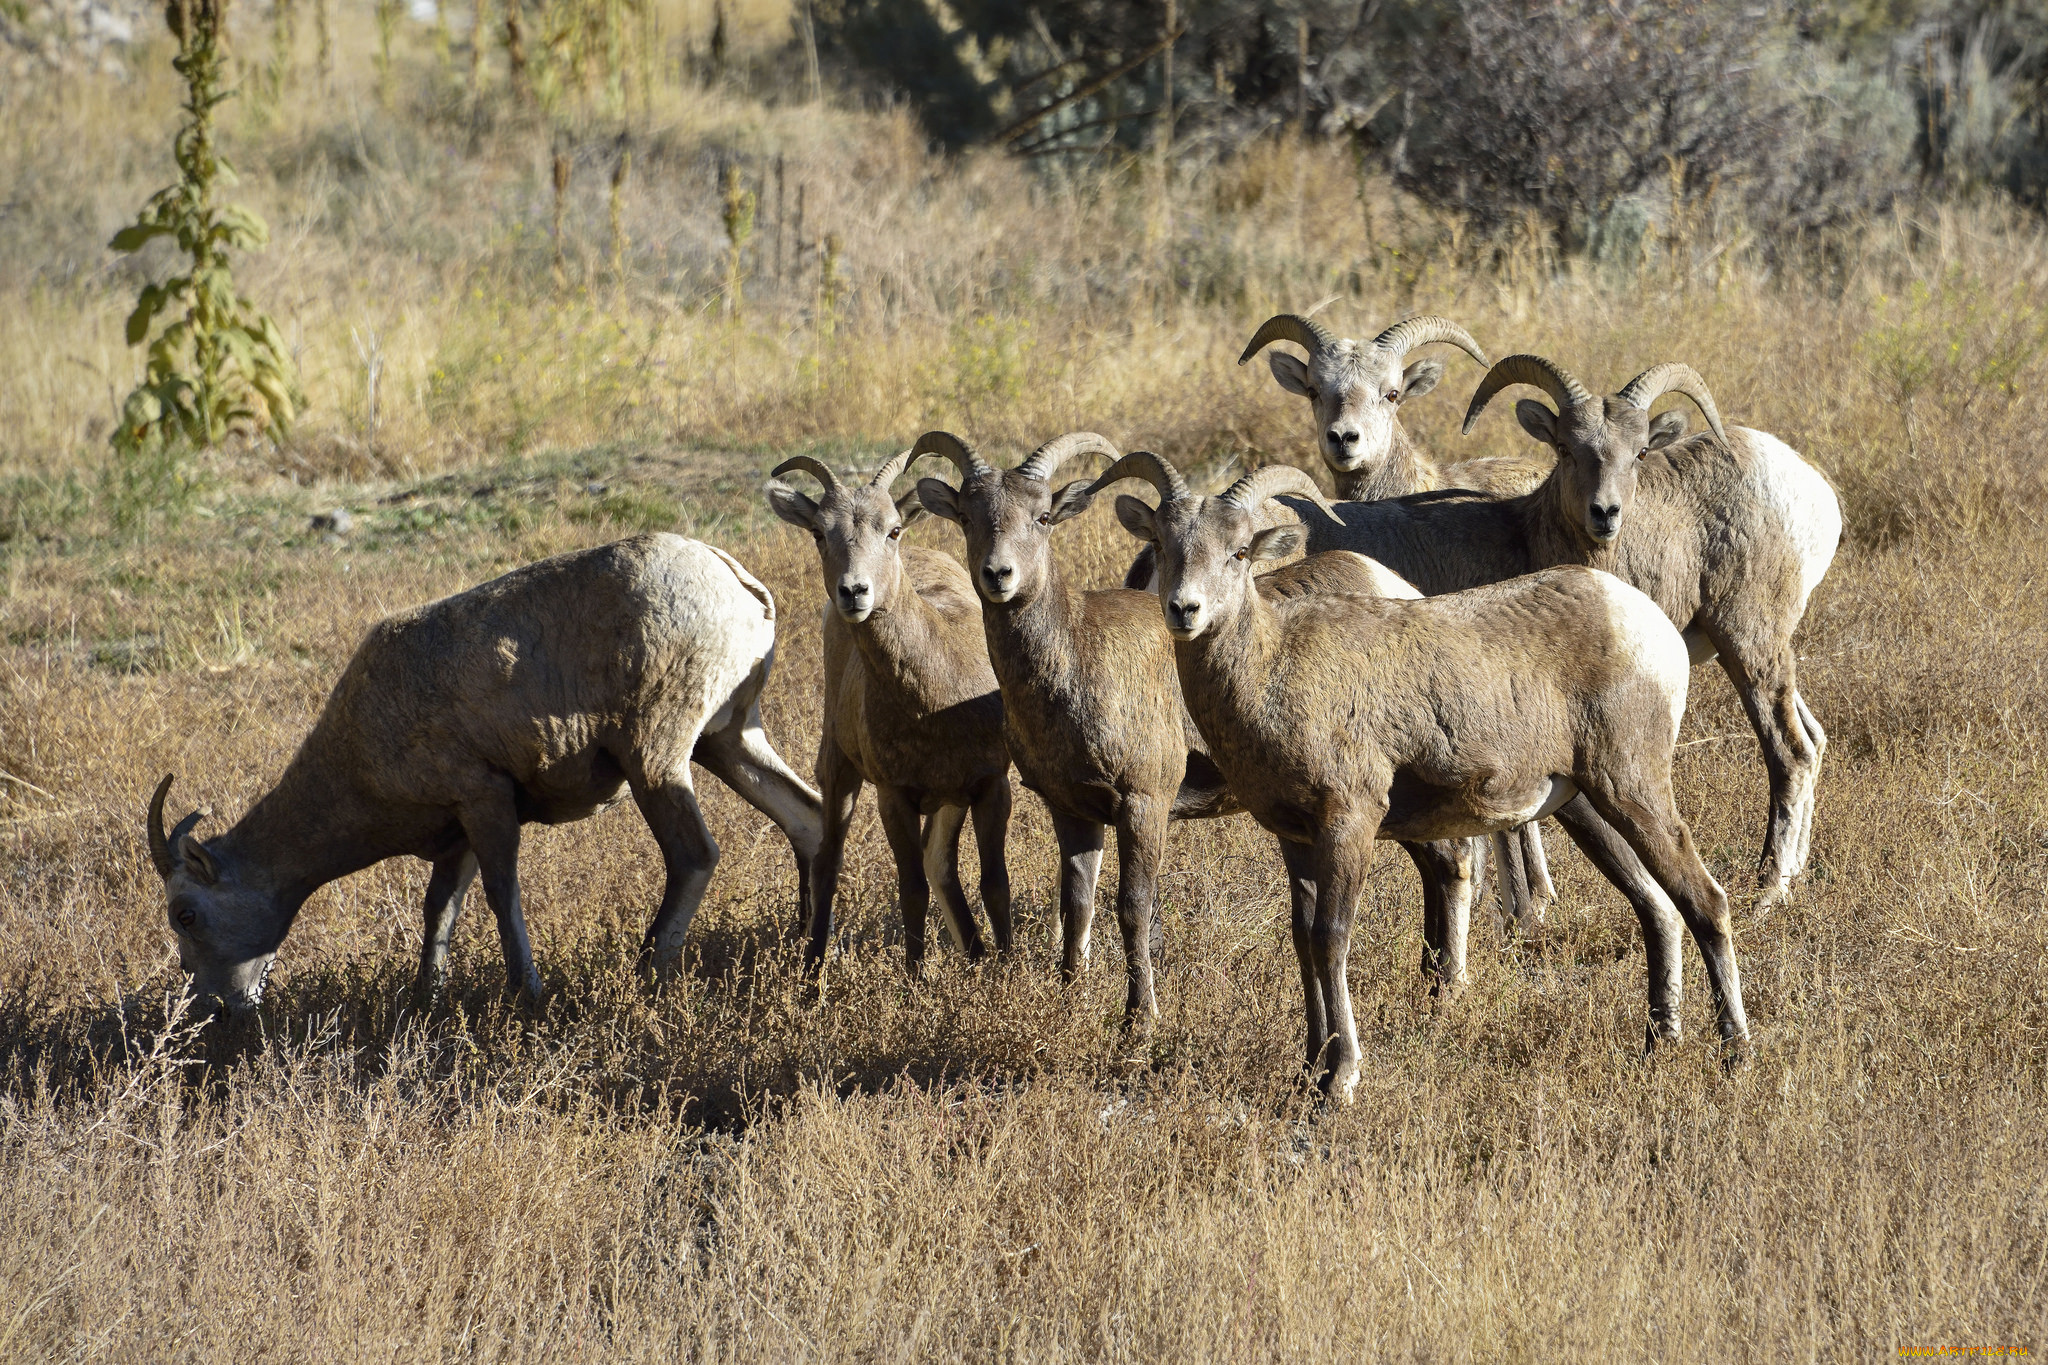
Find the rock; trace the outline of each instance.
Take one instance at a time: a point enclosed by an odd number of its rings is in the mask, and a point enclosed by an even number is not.
[[[337,507],[331,511],[315,514],[311,519],[312,529],[339,535],[347,534],[352,526],[352,516],[346,508]]]
[[[605,483],[593,481],[585,485],[584,491],[590,496],[601,496],[607,492],[607,487]]]

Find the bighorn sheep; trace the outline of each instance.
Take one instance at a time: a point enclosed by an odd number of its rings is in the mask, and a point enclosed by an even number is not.
[[[960,884],[957,850],[963,825],[971,811],[980,852],[981,893],[999,953],[1012,951],[1012,927],[1005,845],[1011,802],[1002,702],[983,638],[977,599],[966,571],[946,553],[898,545],[904,528],[924,511],[914,491],[894,500],[889,487],[911,461],[908,451],[886,462],[865,484],[842,484],[828,467],[809,457],[790,458],[773,471],[776,478],[801,469],[824,485],[819,501],[777,482],[769,485],[768,500],[779,518],[809,532],[817,544],[827,596],[824,619],[825,698],[816,776],[823,798],[824,836],[812,879],[810,962],[821,963],[830,939],[833,903],[848,829],[864,781],[875,784],[879,813],[895,859],[908,962],[915,972],[925,960],[927,900],[934,889],[955,943],[972,958],[983,955],[982,939]]]
[[[1525,493],[1541,483],[1550,470],[1549,461],[1491,457],[1441,467],[1410,437],[1399,418],[1399,406],[1436,388],[1446,369],[1437,358],[1406,364],[1409,353],[1436,342],[1453,344],[1484,366],[1491,362],[1466,330],[1441,315],[1417,315],[1393,324],[1367,344],[1340,337],[1309,316],[1282,313],[1263,322],[1239,358],[1240,367],[1276,341],[1297,344],[1309,353],[1307,362],[1278,349],[1267,354],[1268,367],[1282,389],[1309,399],[1318,447],[1333,476],[1340,498],[1369,501],[1452,487],[1506,496]],[[1502,908],[1509,923],[1526,930],[1541,924],[1555,896],[1538,825],[1495,837]]]
[[[1540,388],[1560,405],[1560,413],[1528,398],[1517,403],[1516,415],[1527,433],[1557,450],[1557,468],[1533,498],[1525,526],[1532,564],[1580,563],[1609,570],[1646,593],[1684,630],[1695,662],[1718,656],[1757,733],[1770,779],[1770,815],[1758,872],[1761,906],[1781,901],[1809,859],[1817,782],[1827,736],[1797,689],[1793,636],[1812,592],[1829,569],[1843,529],[1839,501],[1827,480],[1785,443],[1759,430],[1724,429],[1713,398],[1699,374],[1686,364],[1662,363],[1636,376],[1614,398],[1596,398],[1562,368],[1538,356],[1515,356],[1493,366],[1472,398],[1463,427],[1469,431],[1495,392],[1519,382]],[[1651,403],[1666,392],[1682,394],[1697,405],[1712,431],[1681,441],[1687,423],[1680,412],[1650,418]]]
[[[1251,565],[1290,553],[1303,539],[1299,526],[1261,526],[1260,505],[1283,491],[1321,499],[1310,476],[1287,465],[1254,470],[1216,498],[1192,496],[1166,461],[1138,451],[1110,472],[1143,472],[1161,491],[1159,507],[1122,495],[1115,510],[1125,529],[1160,546],[1162,611],[1188,707],[1234,793],[1283,844],[1291,876],[1315,881],[1314,916],[1294,926],[1306,992],[1307,1057],[1328,1094],[1349,1100],[1361,1057],[1345,977],[1353,914],[1378,838],[1445,839],[1511,829],[1572,801],[1588,801],[1640,858],[1700,944],[1716,997],[1719,1031],[1733,1058],[1748,1038],[1725,896],[1701,862],[1673,800],[1670,765],[1688,684],[1687,647],[1650,598],[1603,572],[1569,566],[1454,595],[1407,600],[1327,594],[1275,600],[1257,591]],[[1675,918],[1655,907],[1640,913],[1649,958],[1649,1045],[1680,1037],[1681,960]]]
[[[927,477],[916,488],[927,510],[961,526],[981,607],[988,651],[1001,691],[1008,749],[1024,785],[1043,797],[1052,815],[1062,862],[1060,905],[1063,975],[1072,980],[1084,967],[1106,825],[1117,829],[1119,862],[1118,921],[1127,961],[1126,1027],[1143,1029],[1158,1012],[1151,962],[1157,877],[1169,821],[1219,817],[1242,809],[1221,780],[1180,698],[1169,639],[1150,595],[1119,589],[1075,593],[1049,550],[1052,528],[1086,510],[1094,496],[1085,479],[1053,491],[1050,481],[1064,461],[1088,453],[1115,459],[1116,447],[1095,433],[1071,433],[1046,442],[1013,470],[998,470],[950,432],[928,432],[912,448],[949,457],[961,473],[961,487]],[[1261,578],[1262,590],[1276,594],[1378,590],[1365,565],[1348,558],[1298,565]],[[1467,903],[1479,869],[1463,846],[1431,844],[1411,848],[1430,898]],[[1296,898],[1314,892],[1297,883]]]
[[[1529,491],[1548,473],[1548,462],[1498,458],[1473,459],[1443,469],[1411,439],[1399,419],[1398,407],[1435,389],[1446,370],[1442,360],[1428,359],[1405,365],[1409,353],[1432,343],[1454,344],[1483,366],[1491,362],[1465,329],[1441,316],[1413,316],[1389,327],[1367,344],[1340,337],[1308,316],[1280,313],[1261,325],[1239,358],[1242,366],[1274,342],[1293,342],[1308,351],[1307,362],[1280,350],[1266,357],[1273,376],[1284,390],[1308,398],[1316,428],[1316,444],[1333,475],[1340,498],[1367,501],[1450,487],[1509,495]]]
[[[1342,523],[1323,517],[1307,502],[1282,498],[1301,518],[1310,551],[1349,549],[1376,559],[1432,595],[1493,583],[1564,563],[1606,569],[1651,596],[1684,634],[1694,664],[1719,656],[1757,731],[1771,776],[1771,818],[1759,869],[1760,908],[1781,900],[1808,855],[1813,787],[1826,737],[1796,689],[1792,638],[1808,599],[1830,565],[1841,531],[1840,507],[1828,482],[1781,440],[1740,427],[1724,431],[1704,382],[1686,366],[1660,365],[1639,375],[1614,399],[1595,398],[1550,360],[1518,355],[1496,364],[1474,397],[1468,425],[1500,387],[1530,382],[1556,398],[1565,416],[1526,399],[1517,409],[1524,425],[1562,453],[1554,471],[1537,490],[1511,499],[1451,490],[1342,506]],[[1681,392],[1700,405],[1714,431],[1681,441],[1685,418],[1672,412],[1650,419],[1647,407],[1664,392]],[[1572,829],[1573,809],[1557,813],[1577,843],[1612,837],[1594,820]],[[1637,877],[1634,894],[1656,896],[1655,886]]]
[[[773,662],[775,606],[767,589],[721,550],[673,535],[653,534],[543,560],[454,596],[383,620],[368,632],[280,780],[227,832],[203,842],[193,836],[197,811],[164,832],[163,811],[172,776],[158,785],[146,815],[151,856],[166,885],[170,922],[195,994],[230,1011],[257,1003],[276,952],[301,905],[319,886],[390,857],[408,853],[432,863],[417,989],[430,1001],[444,977],[453,926],[469,881],[479,873],[498,927],[511,986],[534,998],[542,994],[521,907],[517,867],[521,823],[569,823],[612,805],[629,788],[662,851],[667,885],[641,951],[643,969],[672,973],[719,852],[693,792],[690,761],[701,763],[778,824],[793,844],[802,889],[820,845],[820,798],[784,764],[762,731],[757,701]]]

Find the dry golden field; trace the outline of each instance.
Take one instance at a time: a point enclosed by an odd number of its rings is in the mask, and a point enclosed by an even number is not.
[[[1808,272],[1727,249],[1728,264],[1598,271],[1529,254],[1485,257],[1330,150],[1279,142],[1229,164],[1047,176],[992,158],[932,159],[906,117],[768,100],[769,90],[660,80],[635,115],[624,272],[609,270],[604,111],[568,108],[578,156],[561,287],[552,282],[546,131],[488,100],[471,112],[418,32],[395,109],[380,109],[360,54],[322,97],[243,111],[229,143],[276,239],[240,276],[298,341],[313,406],[294,443],[122,470],[103,453],[110,399],[139,369],[118,331],[140,277],[99,248],[168,170],[168,78],[68,78],[0,91],[0,481],[0,1359],[1873,1359],[1938,1345],[2048,1348],[2048,413],[2048,240],[1989,209],[1880,224]],[[781,751],[808,770],[817,735],[819,593],[810,545],[766,516],[759,482],[791,450],[865,464],[942,425],[1001,455],[1082,425],[1219,472],[1233,459],[1308,458],[1304,411],[1235,353],[1260,318],[1330,295],[1329,321],[1354,334],[1422,310],[1452,314],[1496,354],[1536,349],[1609,389],[1656,360],[1695,364],[1731,420],[1780,433],[1836,480],[1850,529],[1802,634],[1803,690],[1831,733],[1810,876],[1769,916],[1745,909],[1762,826],[1763,768],[1730,687],[1698,670],[1678,765],[1681,805],[1736,911],[1757,1058],[1731,1079],[1711,1057],[1706,981],[1689,951],[1686,1047],[1643,1059],[1644,961],[1624,902],[1553,836],[1561,902],[1549,942],[1522,954],[1476,923],[1470,995],[1437,1011],[1419,988],[1419,891],[1404,858],[1381,856],[1352,961],[1366,1069],[1355,1107],[1318,1113],[1298,1087],[1300,993],[1272,846],[1245,818],[1177,829],[1165,878],[1161,1023],[1141,1052],[1118,1037],[1122,960],[1109,932],[1084,983],[1061,988],[1047,931],[1054,844],[1037,798],[1020,794],[1011,848],[1026,960],[905,978],[886,853],[867,803],[844,877],[847,942],[813,1004],[783,936],[795,910],[788,849],[771,825],[706,776],[707,810],[723,848],[686,982],[650,999],[631,970],[661,864],[631,805],[577,826],[529,831],[521,872],[550,1004],[534,1019],[507,1008],[489,916],[472,894],[445,1011],[408,1013],[425,866],[390,862],[317,894],[287,941],[255,1037],[176,1028],[177,972],[141,813],[164,771],[223,828],[278,774],[369,623],[540,556],[654,527],[703,536],[734,552],[775,590],[783,631],[767,722]],[[722,306],[716,158],[766,166],[806,186],[807,235],[840,234],[845,293],[825,307],[816,251],[752,242],[743,312]],[[1509,453],[1524,439],[1500,412],[1461,442],[1455,424],[1478,371],[1461,359],[1408,423],[1440,452]],[[1074,574],[1110,585],[1133,547],[1101,508],[1059,533]],[[335,505],[354,514],[344,537],[307,528]],[[954,530],[924,522],[912,539],[957,548]],[[769,35],[774,7],[737,8]]]

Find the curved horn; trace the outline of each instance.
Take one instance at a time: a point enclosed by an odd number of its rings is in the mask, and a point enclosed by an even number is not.
[[[1276,341],[1288,341],[1303,346],[1313,354],[1331,347],[1339,339],[1330,330],[1306,316],[1295,314],[1280,314],[1267,319],[1259,328],[1241,355],[1238,364],[1242,366],[1267,346]]]
[[[771,477],[779,478],[789,471],[798,471],[810,473],[821,482],[828,491],[840,488],[840,480],[830,468],[817,459],[807,456],[796,456],[785,460],[771,471]]]
[[[1468,434],[1491,397],[1502,389],[1517,383],[1527,384],[1543,389],[1563,408],[1576,407],[1594,400],[1581,383],[1554,362],[1544,357],[1528,354],[1508,356],[1492,366],[1471,399],[1462,430]]]
[[[1137,450],[1125,454],[1092,483],[1089,490],[1091,496],[1109,485],[1126,478],[1142,478],[1152,483],[1161,495],[1162,502],[1184,500],[1189,496],[1188,486],[1180,471],[1162,456],[1148,450]]]
[[[1373,342],[1374,346],[1400,357],[1427,344],[1446,342],[1457,346],[1482,365],[1491,365],[1483,350],[1463,328],[1446,318],[1434,315],[1420,315],[1398,322],[1381,333]]]
[[[1632,379],[1618,395],[1621,400],[1646,411],[1658,396],[1673,392],[1683,394],[1697,406],[1718,440],[1727,445],[1727,438],[1715,402],[1702,377],[1690,366],[1680,363],[1664,363],[1652,367]]]
[[[1113,443],[1095,432],[1069,432],[1045,442],[1018,466],[1016,472],[1024,476],[1048,483],[1064,460],[1083,454],[1100,454],[1113,461],[1119,457],[1119,452]]]
[[[952,461],[960,472],[963,481],[982,473],[993,472],[993,468],[972,447],[950,432],[933,430],[920,436],[909,452],[911,458],[927,454],[939,455]]]
[[[893,457],[879,468],[869,482],[869,487],[887,490],[894,480],[902,474],[914,458],[911,451],[906,450]]]
[[[1269,464],[1247,472],[1220,495],[1221,500],[1247,511],[1255,511],[1268,499],[1287,493],[1299,494],[1312,500],[1323,512],[1340,525],[1344,524],[1336,508],[1324,495],[1312,477],[1298,467],[1282,464]]]
[[[146,822],[151,858],[161,877],[167,880],[175,871],[176,865],[170,838],[164,832],[163,815],[166,798],[174,779],[174,774],[167,773],[156,788],[148,807]]]

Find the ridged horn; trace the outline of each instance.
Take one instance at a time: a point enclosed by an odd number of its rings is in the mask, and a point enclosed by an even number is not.
[[[1527,384],[1543,389],[1563,408],[1575,407],[1594,401],[1581,383],[1554,362],[1544,357],[1528,354],[1508,356],[1492,366],[1471,399],[1462,430],[1468,434],[1491,398],[1502,389],[1517,383]]]
[[[1461,349],[1482,365],[1491,364],[1483,350],[1463,328],[1446,318],[1434,315],[1420,315],[1403,320],[1386,329],[1374,341],[1373,346],[1403,358],[1411,351],[1432,343],[1447,342]]]
[[[1281,314],[1268,318],[1258,329],[1241,355],[1238,364],[1245,364],[1267,346],[1277,341],[1289,341],[1302,346],[1314,354],[1335,344],[1338,339],[1329,329],[1305,316],[1294,314]]]
[[[1657,397],[1673,392],[1683,394],[1697,406],[1717,439],[1726,445],[1727,439],[1715,402],[1702,377],[1690,366],[1680,363],[1664,363],[1652,367],[1632,379],[1617,397],[1646,412]]]
[[[1184,500],[1189,496],[1189,488],[1180,471],[1162,456],[1148,450],[1135,450],[1124,455],[1090,485],[1091,496],[1112,484],[1126,478],[1141,478],[1151,482],[1161,495],[1162,502]]]
[[[1067,433],[1045,442],[1016,467],[1018,474],[1048,483],[1061,464],[1066,460],[1082,454],[1100,454],[1113,461],[1119,458],[1119,452],[1115,445],[1099,434],[1084,431]]]
[[[972,447],[950,432],[934,430],[926,432],[917,439],[909,453],[911,458],[927,454],[937,455],[949,459],[959,471],[963,481],[982,473],[993,472],[993,468]]]
[[[175,872],[176,865],[170,840],[164,831],[163,814],[167,794],[174,780],[174,774],[167,773],[156,788],[148,806],[146,824],[151,858],[161,877],[167,880]]]
[[[809,456],[794,456],[782,462],[771,473],[771,477],[778,478],[791,471],[798,471],[810,473],[821,482],[828,491],[837,489],[842,485],[835,473],[821,461]]]
[[[1220,495],[1221,500],[1247,511],[1256,511],[1266,500],[1284,494],[1293,493],[1309,498],[1327,515],[1339,524],[1345,524],[1334,505],[1327,499],[1311,476],[1297,467],[1283,464],[1269,464],[1247,472]]]
[[[914,457],[911,451],[907,450],[893,457],[878,469],[870,480],[868,486],[886,491],[905,470]]]

